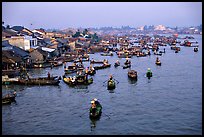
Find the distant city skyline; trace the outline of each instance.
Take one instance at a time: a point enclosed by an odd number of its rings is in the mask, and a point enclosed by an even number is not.
[[[146,25],[162,25],[170,27],[184,27],[197,26],[202,24],[202,2],[2,2],[2,20],[5,25],[16,26],[14,25],[23,26],[32,29],[36,28],[55,29],[78,28],[80,27],[85,28],[116,27],[127,26],[134,27],[138,27]]]

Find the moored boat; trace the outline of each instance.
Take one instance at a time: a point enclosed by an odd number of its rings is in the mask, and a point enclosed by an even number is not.
[[[106,68],[111,67],[111,64],[104,64],[100,66],[94,66],[94,69],[97,70]]]
[[[52,79],[48,78],[43,78],[45,79],[37,78],[32,78],[24,79],[20,79],[16,82],[15,83],[15,84],[26,85],[58,85],[60,82],[60,77],[59,77],[55,79],[50,78]]]
[[[2,104],[12,104],[10,103],[15,101],[16,93],[15,91],[13,94],[8,94],[2,97]]]

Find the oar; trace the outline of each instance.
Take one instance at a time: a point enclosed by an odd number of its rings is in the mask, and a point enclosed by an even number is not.
[[[110,116],[106,115],[103,111],[103,115],[104,113],[110,120]]]
[[[81,118],[84,114],[88,113],[86,112],[84,113],[80,116]]]
[[[106,81],[102,82],[104,83],[108,81],[107,79]]]
[[[118,84],[120,82],[118,81],[115,79],[114,79],[117,83]]]

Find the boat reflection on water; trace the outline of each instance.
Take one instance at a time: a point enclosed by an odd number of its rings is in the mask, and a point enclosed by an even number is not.
[[[132,79],[128,78],[128,83],[131,84],[136,84],[137,83],[137,79]]]
[[[90,119],[91,123],[90,121],[91,130],[92,130],[97,127],[96,126],[97,121],[100,121],[101,114],[99,117],[93,118],[90,117]]]

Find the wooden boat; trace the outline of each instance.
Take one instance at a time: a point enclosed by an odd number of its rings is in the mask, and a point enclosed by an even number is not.
[[[113,53],[101,53],[101,56],[113,56]]]
[[[152,77],[152,72],[150,71],[149,70],[146,74],[146,75],[148,78]]]
[[[148,55],[146,53],[140,52],[141,53],[137,52],[139,53],[135,56],[140,57],[146,57]],[[149,53],[150,53],[150,52],[149,51]]]
[[[9,85],[16,82],[17,80],[18,82],[18,78],[9,78],[8,75],[4,75],[6,76],[2,76],[2,85]]]
[[[32,69],[33,68],[44,68],[51,67],[51,63],[33,63]]]
[[[194,50],[194,52],[197,52],[198,51],[198,47],[195,47]]]
[[[158,55],[161,56],[163,54],[161,53],[154,53],[154,55]]]
[[[103,64],[103,61],[101,61],[91,60],[90,63],[93,64]]]
[[[82,60],[81,61],[78,59],[73,62],[75,63],[83,61],[82,62],[90,61],[89,60],[89,58],[82,58]]]
[[[84,75],[81,76],[79,76],[75,77],[77,76],[72,77],[68,77],[67,79],[67,77],[63,77],[63,81],[67,84],[71,86],[80,85],[88,85],[93,83],[93,78],[89,78],[86,82],[85,77]]]
[[[96,72],[95,70],[94,70],[89,70],[87,74],[92,76],[97,73]]]
[[[107,89],[110,90],[115,89],[116,85],[115,87],[115,81],[113,80],[108,80],[107,85]]]
[[[116,67],[120,66],[120,63],[115,63],[114,66]]]
[[[76,66],[69,66],[65,69],[64,70],[65,74],[69,74],[77,72]]]
[[[155,64],[157,65],[161,65],[161,62],[160,61],[156,61]]]
[[[117,56],[119,57],[117,58],[131,58],[133,56],[129,54],[130,55],[121,54]]]
[[[15,101],[16,94],[14,93],[12,94],[7,94],[6,96],[2,97],[2,104],[12,104],[10,103]]]
[[[137,71],[133,70],[129,70],[128,73],[128,77],[132,79],[137,79]]]
[[[128,65],[124,65],[123,68],[124,69],[132,67],[131,66],[131,64],[126,64]]]
[[[92,119],[96,119],[100,117],[102,112],[102,106],[101,105],[97,105],[95,111],[92,111],[94,110],[90,107],[89,117]]]
[[[94,66],[94,69],[97,70],[106,68],[111,67],[111,64],[106,64],[108,65],[103,64],[102,66]]]
[[[15,81],[16,84],[25,85],[58,85],[60,83],[60,79],[62,77],[60,77],[56,79],[54,79],[50,78],[52,79],[46,78],[43,79],[39,78],[35,78],[23,79],[19,79],[16,83]]]
[[[61,61],[55,61],[50,64],[52,65],[53,63],[53,67],[62,66],[63,64],[63,62]]]
[[[180,51],[180,47],[173,46],[172,45],[171,50],[175,50]]]

